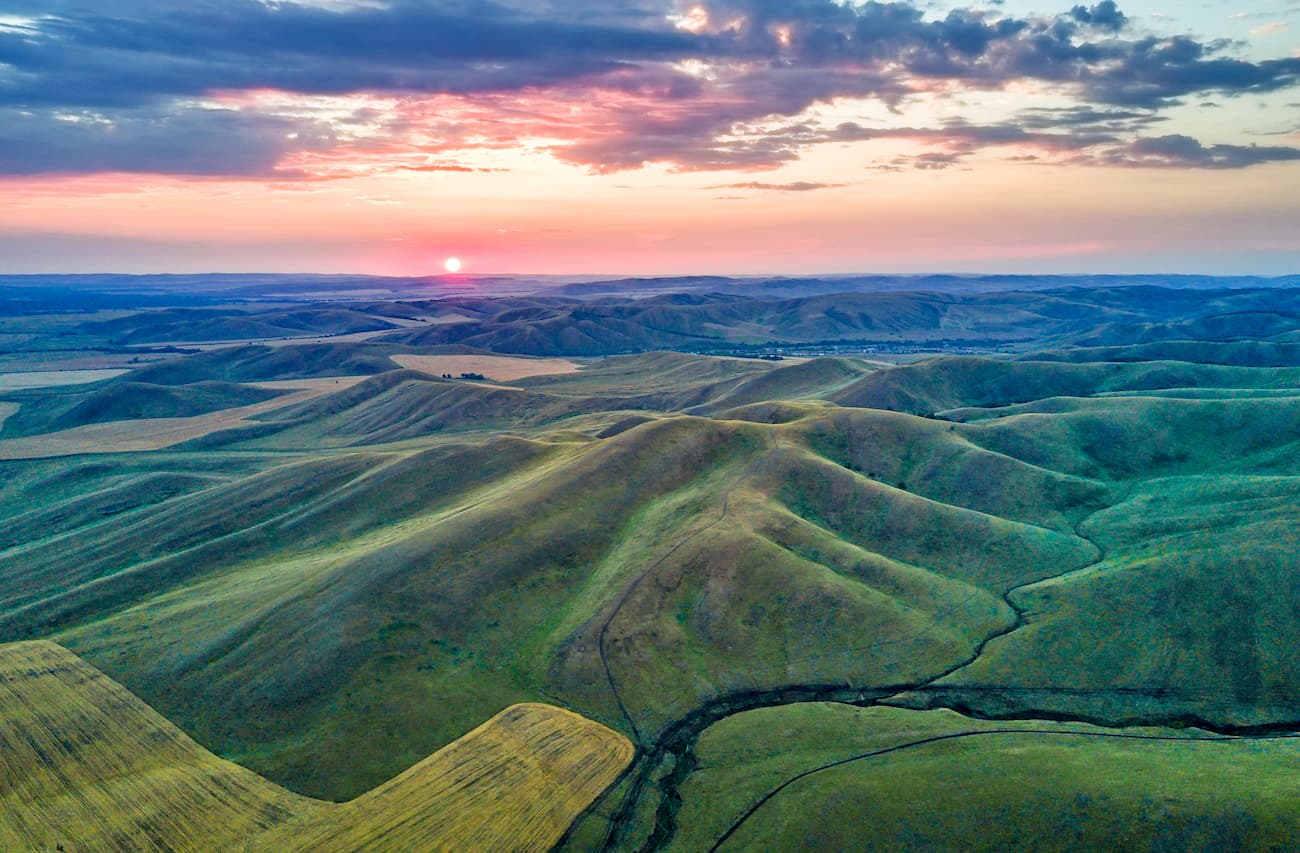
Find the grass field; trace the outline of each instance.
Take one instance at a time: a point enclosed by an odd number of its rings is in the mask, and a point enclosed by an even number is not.
[[[0,847],[6,850],[131,851],[140,849],[286,851],[511,849],[542,852],[550,848],[577,814],[621,773],[631,757],[631,745],[617,734],[569,712],[537,704],[513,706],[384,785],[352,801],[336,804],[300,797],[206,751],[117,684],[53,643],[0,645]]]
[[[697,747],[699,767],[683,789],[679,832],[667,850],[709,850],[731,831],[718,850],[840,850],[883,849],[969,850],[1283,850],[1293,843],[1296,791],[1300,785],[1300,739],[1223,739],[1202,731],[1149,728],[1116,730],[1084,725],[1028,721],[1001,723],[972,720],[947,711],[919,712],[818,703],[758,710],[736,715],[705,731]]]

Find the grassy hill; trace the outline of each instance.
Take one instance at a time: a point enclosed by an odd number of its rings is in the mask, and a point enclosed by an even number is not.
[[[771,370],[760,373],[723,391],[697,409],[701,413],[712,413],[750,404],[771,401],[786,401],[827,397],[866,374],[871,372],[873,368],[861,360],[846,358],[817,358],[805,362],[779,366]]]
[[[1218,364],[1248,367],[1300,367],[1300,342],[1285,338],[1281,340],[1237,340],[1229,342],[1172,340],[1141,344],[1091,347],[1036,353],[1031,357],[1042,361],[1107,362],[1177,361],[1207,364]]]
[[[95,338],[107,338],[118,344],[131,344],[209,341],[234,341],[314,335],[336,335],[397,329],[398,325],[383,317],[361,310],[328,306],[304,308],[260,310],[245,308],[173,308],[143,312],[113,319],[83,323],[76,330],[77,335]]]
[[[1216,624],[1243,621],[1286,627],[1286,525],[1289,491],[1275,499],[1278,516],[1225,528],[1220,513],[1297,463],[1290,402],[1102,397],[1056,415],[989,418],[962,424],[879,411],[805,405],[799,417],[775,423],[664,416],[610,436],[452,437],[430,447],[262,459],[263,471],[66,530],[6,552],[12,590],[1,625],[7,636],[58,636],[223,751],[292,786],[332,797],[355,795],[447,741],[491,706],[552,695],[648,744],[690,710],[721,696],[794,684],[928,685],[919,702],[979,707],[989,713],[1074,710],[1108,720],[1199,714],[1221,725],[1285,722],[1295,684],[1281,647],[1254,642],[1236,658],[1193,650],[1196,667],[1168,668],[1160,641],[1188,607],[1158,609],[1164,584],[1222,611],[1222,583],[1212,580],[1228,551],[1206,551],[1202,581],[1184,564],[1191,536],[1218,537],[1255,567]],[[1171,532],[1168,546],[1119,535],[1129,502],[1144,489],[1165,496],[1185,491],[1206,503],[1193,515],[1182,498],[1169,511],[1189,527]],[[1067,670],[1049,651],[1071,633],[1097,651],[1095,675],[1081,663]],[[1075,682],[1100,690],[1142,687],[1154,695],[1085,703],[1054,691]],[[380,718],[409,721],[357,758],[354,747]],[[1076,584],[1078,606],[1049,608],[1040,591]],[[1165,582],[1143,550],[1163,547],[1175,555]],[[1087,605],[1102,578],[1123,610]],[[1226,687],[1239,672],[1263,674],[1248,693]],[[1088,638],[1118,635],[1112,647]]]
[[[1075,338],[1072,342],[1080,346],[1088,347],[1151,343],[1161,341],[1203,341],[1222,342],[1248,340],[1259,341],[1281,337],[1300,331],[1300,315],[1292,311],[1244,310],[1230,313],[1212,314],[1171,322],[1105,326]]]
[[[1300,467],[1300,373],[1293,369],[1168,360],[1115,362],[944,357],[892,368],[839,357],[780,363],[661,352],[604,359],[571,374],[522,378],[506,389],[387,367],[386,344],[313,348],[297,361],[271,348],[227,349],[156,367],[152,385],[186,393],[186,382],[265,379],[273,369],[326,373],[368,363],[375,375],[355,386],[265,415],[255,432],[167,452],[6,462],[0,492],[0,640],[56,639],[148,701],[204,745],[299,793],[337,801],[361,798],[508,705],[544,701],[565,706],[622,734],[638,746],[635,768],[569,833],[567,850],[717,840],[724,811],[748,801],[750,755],[705,760],[720,727],[770,704],[786,743],[816,742],[818,722],[791,709],[813,701],[905,704],[872,724],[952,732],[952,711],[979,718],[1187,728],[1244,735],[1297,729],[1300,673],[1289,650],[1300,608],[1295,535]],[[1169,750],[1110,742],[989,739],[901,752],[892,784],[914,797],[961,796],[964,809],[943,826],[963,839],[979,814],[1045,815],[1023,842],[1061,837],[1073,819],[1086,841],[1122,844],[1121,822],[1186,831],[1187,843],[1254,825],[1264,840],[1289,813],[1267,785],[1230,820],[1193,779],[1165,825],[1135,815],[1152,772],[1183,780],[1213,743]],[[751,847],[762,834],[787,847],[906,842],[903,811],[863,829],[862,801],[885,795],[858,763],[824,775],[796,805],[761,811],[727,843]],[[1020,755],[1035,775],[1054,773],[1081,806],[1067,813],[1014,786],[972,791],[968,780],[1004,775]],[[1140,310],[1141,294],[1049,294],[1031,305],[1066,326],[1095,303],[1119,315]],[[1273,775],[1279,761],[1224,749],[1226,776]],[[807,757],[849,757],[861,738],[828,719],[827,737]],[[636,309],[721,311],[726,300],[690,298]],[[532,324],[556,305],[534,299],[511,322]],[[1213,310],[1263,297],[1198,293]],[[960,768],[953,788],[940,776],[945,760]],[[809,769],[796,754],[781,772]],[[811,828],[803,813],[831,816]]]
[[[280,446],[295,446],[390,442],[430,435],[446,430],[522,427],[545,423],[603,408],[602,404],[559,397],[510,388],[434,378],[413,369],[383,373],[345,391],[260,416],[262,423],[284,425],[290,432],[276,436],[274,443]]]
[[[538,704],[513,706],[382,786],[351,801],[335,804],[298,796],[208,752],[120,686],[57,645],[41,642],[0,645],[0,767],[0,846],[7,850],[212,850],[289,851],[510,849],[544,851],[550,848],[577,814],[621,773],[631,757],[631,745],[619,735],[567,711]]]
[[[695,753],[699,766],[683,789],[670,850],[918,849],[954,851],[1176,849],[1277,850],[1289,846],[1295,810],[1292,793],[1300,782],[1300,740],[1223,739],[1202,731],[1149,728],[1119,731],[1078,724],[1024,721],[1012,724],[972,720],[947,711],[915,712],[884,707],[862,708],[826,703],[811,703],[751,711],[733,716],[703,732]]]
[[[98,423],[146,418],[181,418],[258,403],[278,397],[282,391],[226,382],[199,382],[183,386],[162,385],[133,381],[126,377],[99,383],[87,390],[48,390],[11,394],[6,398],[20,404],[18,411],[6,420],[0,438],[34,435]]]
[[[1233,321],[1216,322],[1212,317],[1248,313],[1288,316],[1300,309],[1300,295],[1291,287],[1196,291],[1153,286],[1073,288],[1026,292],[935,293],[919,285],[910,292],[823,292],[775,299],[756,287],[724,293],[656,293],[645,298],[613,295],[593,302],[547,295],[497,300],[455,300],[460,320],[391,333],[385,339],[413,346],[462,344],[504,353],[595,356],[661,349],[696,349],[736,345],[813,343],[818,342],[931,343],[959,341],[989,345],[1025,345],[1046,340],[1131,342],[1159,326],[1183,335],[1182,326],[1208,334]]]
[[[994,408],[1058,397],[1090,397],[1103,394],[1198,388],[1217,389],[1292,389],[1300,386],[1300,369],[1266,369],[1170,361],[1145,361],[1134,363],[1077,363],[962,357],[939,357],[891,370],[872,373],[830,396],[833,401],[845,406],[886,409],[928,415],[960,408]]]
[[[405,350],[382,345],[347,343],[332,343],[274,347],[254,345],[214,350],[139,368],[123,378],[129,381],[166,385],[181,385],[208,381],[237,382],[241,383],[343,376],[372,375],[400,368],[388,355]]]

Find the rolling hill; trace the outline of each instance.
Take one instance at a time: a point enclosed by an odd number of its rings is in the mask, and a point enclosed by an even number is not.
[[[371,345],[333,343],[329,344],[308,344],[289,347],[273,347],[254,345],[209,351],[140,368],[122,378],[130,381],[164,385],[179,385],[210,381],[249,383],[253,382],[363,375],[372,375],[400,368],[389,356],[403,349]]]
[[[375,312],[335,307],[308,307],[293,309],[256,310],[244,307],[225,308],[174,308],[139,313],[119,318],[84,323],[77,327],[76,335],[94,338],[104,338],[121,345],[202,341],[232,341],[315,335],[339,335],[397,329],[399,325]]]
[[[0,438],[35,435],[92,424],[151,418],[182,418],[263,402],[281,395],[282,391],[226,382],[198,382],[183,386],[162,385],[135,381],[125,377],[96,385],[86,390],[73,386],[77,390],[13,393],[5,397],[21,406],[16,413],[4,422]]]
[[[462,344],[502,353],[592,356],[663,349],[710,351],[749,346],[795,346],[815,344],[950,345],[955,342],[973,346],[1041,348],[1043,341],[1081,342],[1133,334],[1156,325],[1214,330],[1216,316],[1255,312],[1285,318],[1300,309],[1300,290],[1284,288],[1196,291],[1147,286],[1102,288],[1063,288],[1031,292],[1007,291],[965,293],[905,292],[842,292],[771,299],[754,289],[729,293],[659,294],[640,299],[611,297],[590,302],[544,295],[524,299],[476,300],[464,303],[463,320],[386,334],[385,340],[415,346]]]
[[[276,379],[354,376],[356,383],[260,413],[256,422],[163,451],[0,461],[0,641],[56,641],[136,694],[195,739],[161,763],[193,766],[195,743],[244,767],[247,795],[346,801],[245,837],[355,846],[367,814],[396,827],[423,777],[400,775],[508,707],[546,702],[616,731],[636,748],[629,773],[601,764],[602,783],[532,826],[566,850],[778,848],[925,845],[1011,849],[1077,844],[1208,846],[1211,837],[1264,848],[1294,821],[1294,743],[1266,737],[1300,730],[1300,673],[1291,651],[1300,599],[1296,506],[1300,505],[1300,373],[1283,358],[1287,339],[1160,340],[1109,347],[1070,347],[1070,337],[1106,324],[1209,334],[1243,328],[1208,319],[1250,310],[1284,314],[1294,291],[1157,292],[1120,288],[972,296],[767,299],[698,293],[645,299],[457,298],[462,320],[400,331],[401,342],[223,349],[150,366],[65,399],[148,391],[181,406]],[[1050,350],[1016,357],[946,356],[893,366],[841,356],[775,362],[664,351],[602,358],[574,371],[494,383],[451,381],[400,367],[389,358],[447,337],[500,349],[536,340],[587,351],[691,336],[760,341],[770,327],[797,339],[821,334],[1054,335]],[[58,424],[54,393],[30,395],[12,418]],[[916,826],[907,802],[953,802],[936,826]],[[1050,779],[1059,803],[1015,779]],[[1201,771],[1235,782],[1219,801]],[[132,415],[109,400],[90,410]]]
[[[357,795],[449,740],[492,705],[552,696],[650,745],[691,709],[730,695],[797,685],[921,687],[917,702],[983,709],[983,713],[1060,713],[1066,705],[1090,718],[1123,720],[1198,715],[1217,725],[1286,724],[1294,688],[1282,648],[1255,643],[1240,660],[1194,651],[1195,667],[1163,664],[1161,644],[1126,640],[1172,632],[1185,608],[1123,608],[1127,629],[1090,671],[1075,665],[1070,680],[1127,698],[1084,700],[1058,694],[1059,682],[1044,643],[1117,631],[1086,615],[1110,610],[1053,606],[1042,596],[1068,582],[1079,596],[1142,597],[1177,582],[1189,600],[1214,602],[1223,625],[1261,619],[1287,630],[1270,608],[1290,606],[1276,588],[1293,566],[1286,552],[1287,482],[1298,444],[1292,400],[1193,400],[1102,396],[1051,415],[988,417],[960,423],[876,410],[791,402],[775,424],[743,407],[726,419],[665,415],[605,438],[573,431],[507,438],[453,431],[433,444],[284,456],[293,436],[318,449],[322,428],[356,407],[297,414],[282,446],[250,461],[261,472],[175,481],[184,493],[158,503],[115,493],[119,513],[95,516],[77,497],[55,501],[42,515],[66,518],[61,532],[26,541],[3,555],[12,575],[0,628],[8,638],[54,636],[122,680],[208,743],[297,789],[331,797]],[[1226,604],[1213,569],[1227,554],[1206,550],[1204,580],[1150,563],[1148,540],[1122,531],[1147,493],[1169,502],[1170,543],[1219,529],[1256,572]],[[1214,515],[1267,483],[1276,483],[1276,522],[1260,516],[1228,529]],[[410,721],[359,762],[355,745],[380,717]],[[1225,689],[1235,671],[1262,672],[1249,691]],[[411,412],[455,411],[423,400]],[[354,756],[338,768],[329,756]]]

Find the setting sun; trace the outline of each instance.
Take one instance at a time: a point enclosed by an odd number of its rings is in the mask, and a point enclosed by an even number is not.
[[[462,267],[462,263],[460,259],[453,257],[445,259],[444,265],[445,269],[448,273],[457,273],[461,271]]]

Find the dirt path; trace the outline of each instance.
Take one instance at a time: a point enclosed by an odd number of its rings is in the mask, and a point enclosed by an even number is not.
[[[140,419],[87,425],[42,435],[0,440],[0,460],[43,458],[93,453],[141,452],[161,449],[205,436],[214,432],[246,425],[248,418],[283,407],[300,403],[353,386],[367,377],[340,377],[334,378],[261,383],[250,383],[262,387],[292,391],[268,401],[187,418]],[[13,413],[0,411],[5,418]]]

